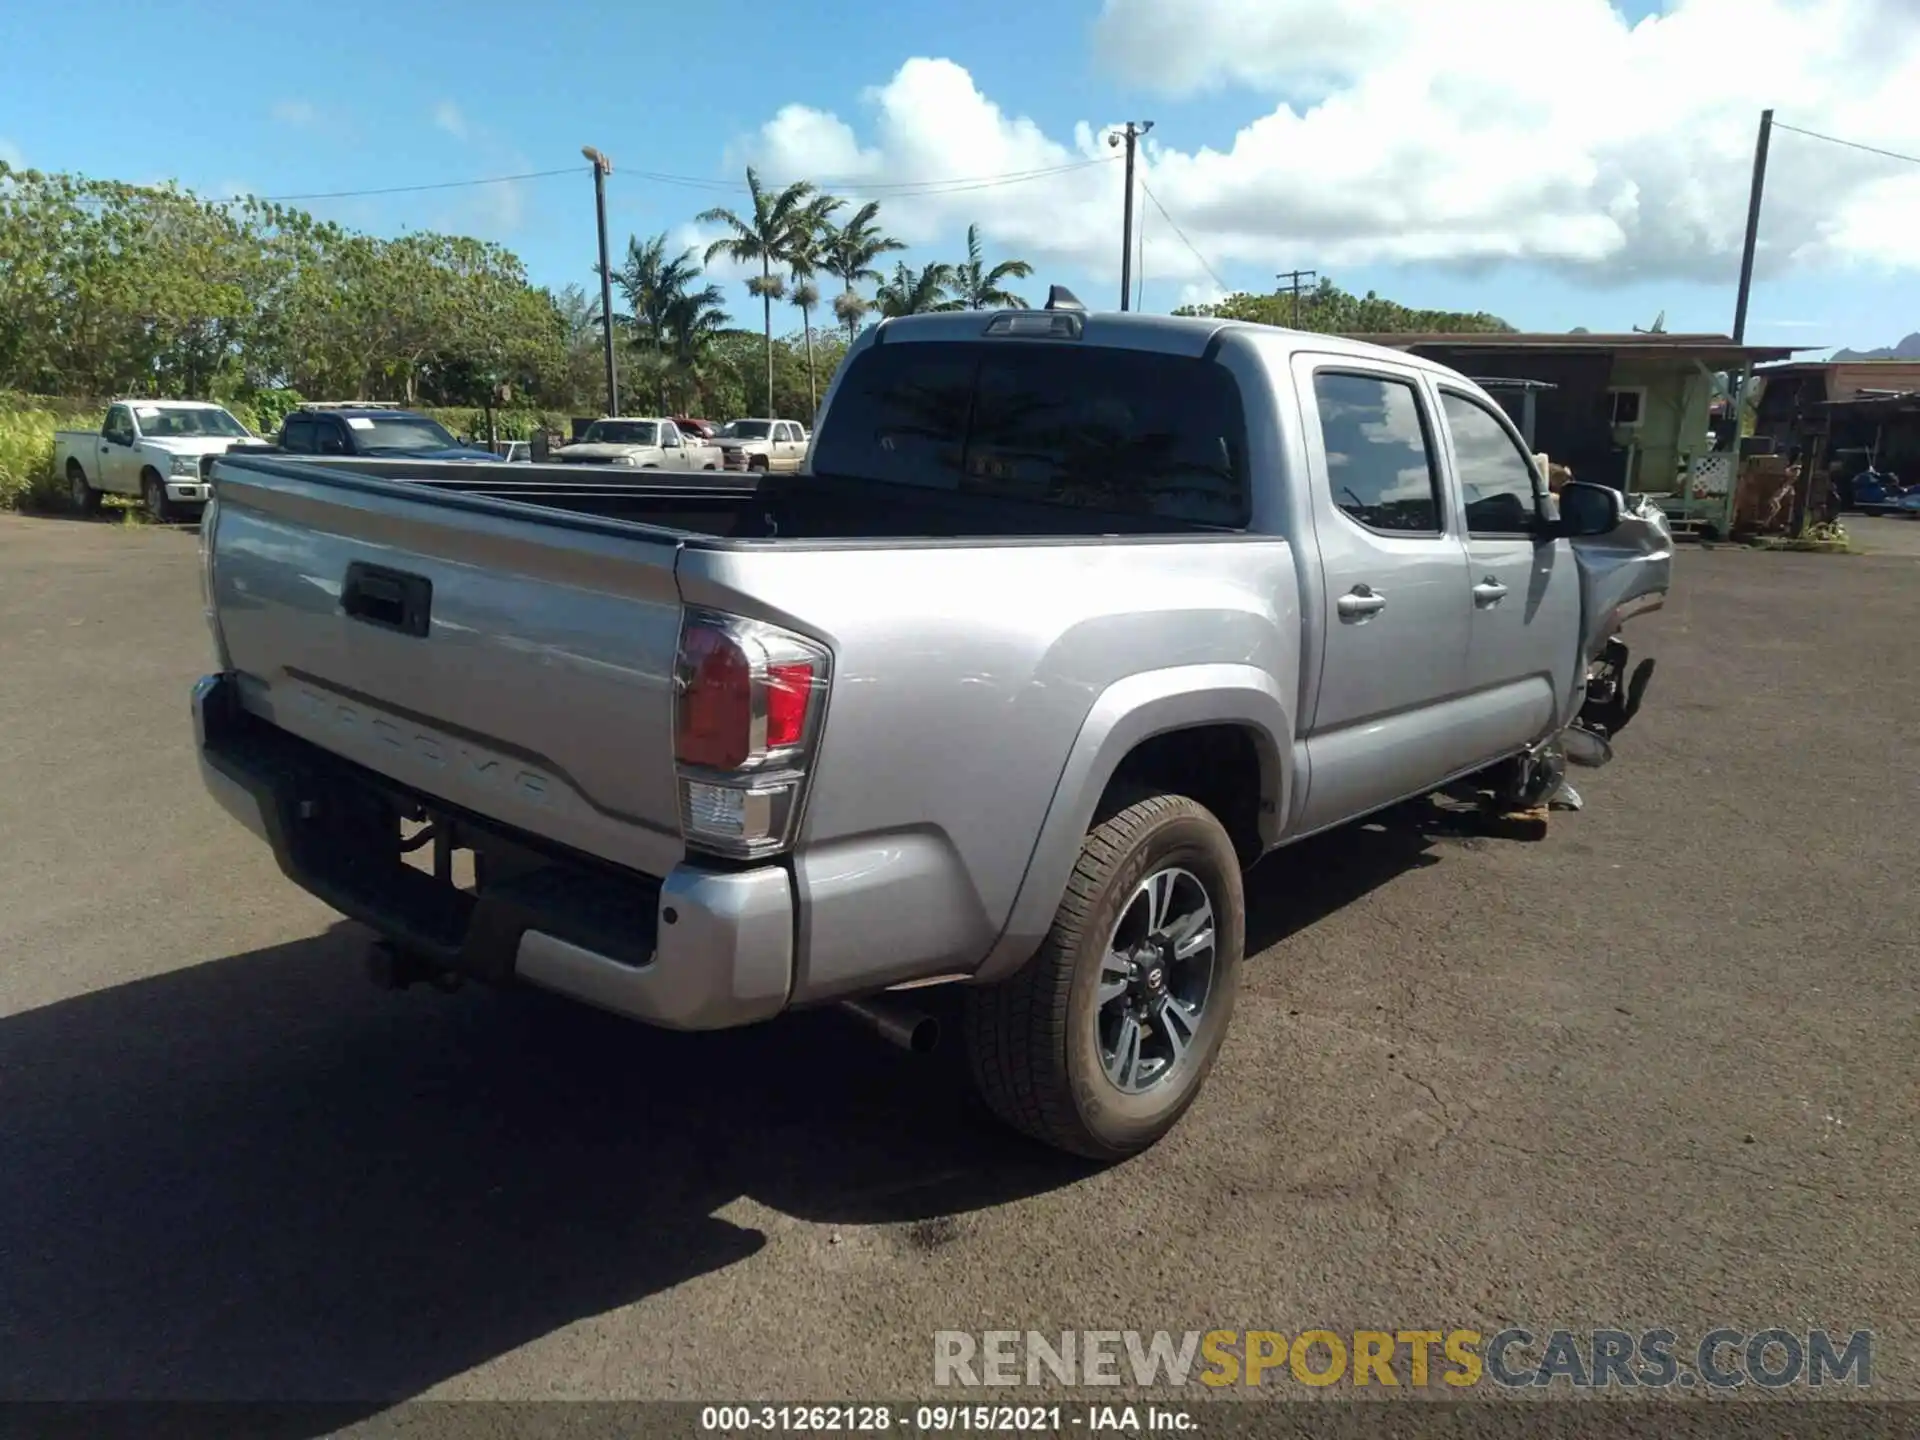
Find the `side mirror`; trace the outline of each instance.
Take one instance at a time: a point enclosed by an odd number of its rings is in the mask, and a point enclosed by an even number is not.
[[[1559,520],[1556,534],[1566,538],[1594,537],[1609,534],[1620,525],[1624,512],[1624,499],[1620,492],[1609,487],[1589,482],[1569,481],[1558,496]]]

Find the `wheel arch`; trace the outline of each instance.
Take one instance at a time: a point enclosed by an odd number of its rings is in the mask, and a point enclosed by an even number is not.
[[[1186,794],[1215,811],[1246,865],[1276,841],[1292,798],[1293,723],[1287,702],[1273,678],[1253,666],[1216,663],[1147,672],[1116,681],[1093,704],[1068,755],[1004,928],[974,979],[984,984],[1005,977],[1024,963],[1047,933],[1088,829],[1144,791]]]

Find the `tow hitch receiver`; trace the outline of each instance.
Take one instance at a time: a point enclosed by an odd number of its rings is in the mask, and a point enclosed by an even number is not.
[[[385,939],[376,939],[370,943],[366,958],[366,969],[369,980],[379,989],[390,991],[403,991],[415,984],[425,983],[444,993],[451,993],[460,988],[463,979],[458,973],[433,966],[417,955]]]

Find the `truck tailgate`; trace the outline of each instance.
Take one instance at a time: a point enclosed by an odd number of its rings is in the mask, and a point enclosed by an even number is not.
[[[673,760],[673,669],[681,620],[674,569],[680,542],[674,533],[476,497],[430,493],[395,482],[256,459],[219,465],[217,507],[209,520],[214,612],[245,709],[296,735],[448,803],[647,874],[664,875],[683,855]]]

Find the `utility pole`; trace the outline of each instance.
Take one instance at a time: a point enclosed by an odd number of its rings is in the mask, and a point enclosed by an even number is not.
[[[1129,311],[1132,280],[1134,180],[1137,141],[1154,127],[1152,121],[1136,122],[1128,121],[1121,132],[1108,134],[1109,147],[1125,146],[1125,196],[1123,216],[1123,239],[1120,311]]]
[[[593,146],[583,146],[582,153],[593,166],[598,234],[607,400],[607,414],[612,417],[619,414],[614,334],[611,305],[611,285],[605,202],[605,179],[612,169],[611,160]]]
[[[1757,237],[1774,112],[1769,109],[1762,111],[1756,143],[1732,338],[1736,344],[1743,344],[1757,243]]]
[[[1295,270],[1279,273],[1275,278],[1289,284],[1292,296],[1291,311],[1291,328],[1298,329],[1300,320],[1300,305],[1301,285],[1302,279],[1317,278],[1317,272],[1312,270]]]
[[[1769,148],[1774,112],[1769,108],[1762,112],[1756,142],[1732,337],[1736,345],[1743,345],[1748,311]],[[1741,470],[1741,447],[1747,394],[1752,379],[1752,362],[1743,359],[1739,369],[1732,406],[1732,439],[1731,452],[1733,478],[1729,486],[1729,528],[1732,520],[1732,509],[1738,495]]]

